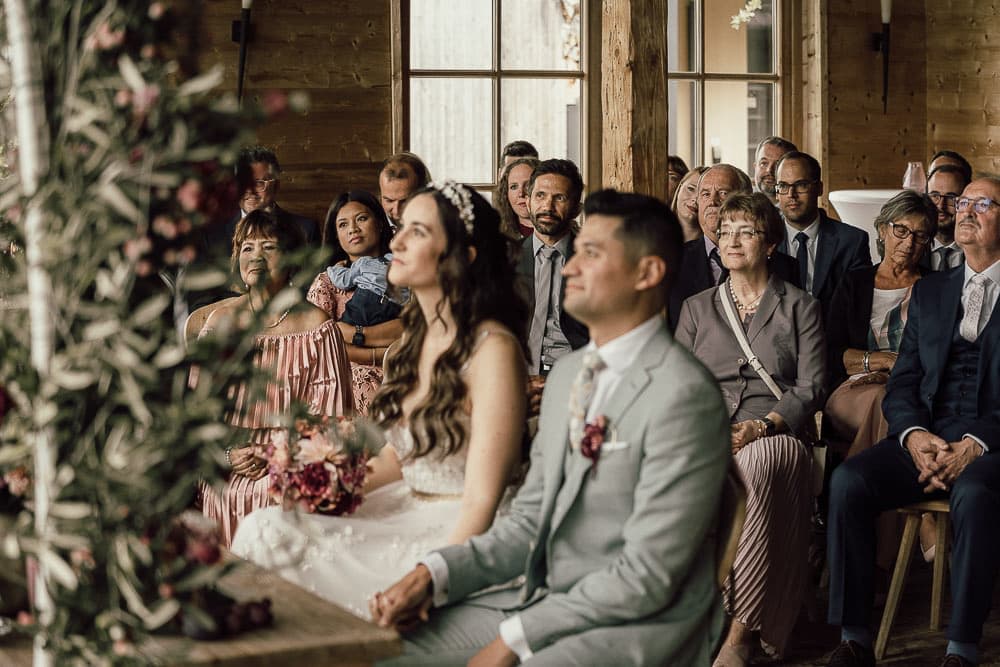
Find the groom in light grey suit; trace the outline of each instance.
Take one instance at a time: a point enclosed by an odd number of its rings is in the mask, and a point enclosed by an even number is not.
[[[661,315],[672,275],[678,265],[682,239],[677,219],[663,203],[651,197],[606,190],[590,195],[585,204],[586,221],[575,243],[576,251],[563,270],[566,289],[564,308],[590,328],[591,343],[557,362],[547,380],[529,474],[511,507],[486,533],[428,555],[413,571],[371,601],[372,617],[381,624],[408,631],[404,654],[386,665],[513,665],[520,661],[533,665],[707,665],[721,631],[722,616],[716,588],[713,529],[729,457],[730,427],[719,389],[711,375],[669,334]],[[586,456],[598,438],[579,436],[584,420],[592,437],[602,416],[607,424],[597,457]],[[476,594],[523,575],[521,589]]]

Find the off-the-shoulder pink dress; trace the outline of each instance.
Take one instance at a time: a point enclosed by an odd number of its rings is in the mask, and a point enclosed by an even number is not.
[[[251,401],[247,388],[242,386],[236,390],[234,413],[227,419],[233,426],[249,429],[251,444],[268,445],[282,415],[287,413],[293,401],[305,402],[312,414],[337,416],[354,413],[354,404],[350,384],[349,362],[342,336],[334,321],[328,320],[315,329],[298,333],[273,335],[261,334],[256,337],[256,352],[254,363],[260,367],[274,370],[274,381],[267,384],[263,400]],[[255,480],[239,475],[233,475],[223,488],[221,496],[208,486],[203,484],[202,507],[205,515],[220,522],[226,545],[230,543],[240,520],[254,510],[273,504],[268,497],[268,476]],[[198,336],[204,336],[213,329],[210,316]]]

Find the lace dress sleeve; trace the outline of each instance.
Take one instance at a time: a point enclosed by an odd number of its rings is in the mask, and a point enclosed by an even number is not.
[[[353,295],[353,291],[345,291],[334,286],[327,273],[323,271],[316,276],[307,294],[306,299],[329,314],[333,320],[339,321],[342,317],[347,303]]]

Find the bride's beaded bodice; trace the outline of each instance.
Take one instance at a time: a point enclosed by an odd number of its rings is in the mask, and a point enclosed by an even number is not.
[[[412,434],[408,428],[397,425],[388,430],[388,439],[396,450],[401,462],[402,477],[410,489],[419,493],[434,495],[461,495],[464,487],[464,475],[467,452],[466,446],[454,454],[443,457],[437,452],[417,458],[409,457],[415,446]]]

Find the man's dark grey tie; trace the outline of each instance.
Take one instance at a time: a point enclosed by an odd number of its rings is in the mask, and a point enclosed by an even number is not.
[[[553,307],[552,290],[555,270],[557,263],[556,259],[561,255],[555,247],[544,245],[539,249],[538,254],[541,265],[540,269],[536,274],[535,296],[536,300],[529,333],[529,348],[532,355],[532,362],[535,374],[540,372],[541,360],[541,349],[547,320]]]

